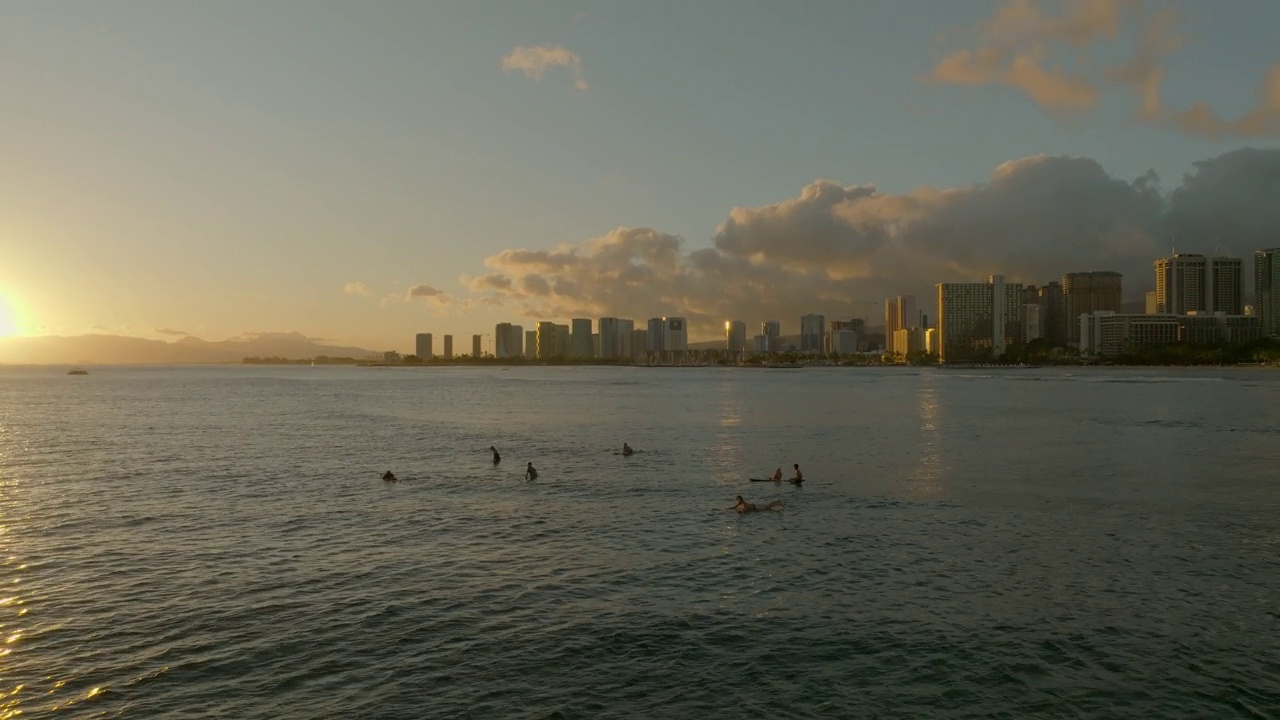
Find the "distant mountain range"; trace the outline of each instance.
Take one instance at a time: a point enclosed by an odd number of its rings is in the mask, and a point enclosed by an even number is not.
[[[295,332],[282,333],[253,333],[222,341],[207,341],[190,335],[172,342],[124,336],[96,334],[66,337],[56,336],[0,338],[0,364],[60,365],[153,364],[220,363],[239,362],[246,357],[283,357],[293,359],[313,358],[319,356],[365,358],[380,357],[382,353],[356,347],[325,345],[322,340],[310,338]]]

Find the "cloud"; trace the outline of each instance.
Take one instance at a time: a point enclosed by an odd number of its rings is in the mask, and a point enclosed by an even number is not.
[[[1194,171],[1184,176],[1181,185],[1170,193],[1159,231],[1166,247],[1173,243],[1180,251],[1212,253],[1217,251],[1242,257],[1264,247],[1275,247],[1280,236],[1280,203],[1275,202],[1280,195],[1280,150],[1244,148],[1194,163]]]
[[[978,47],[972,50],[962,49],[943,57],[924,78],[927,82],[966,85],[1005,85],[1019,90],[1045,108],[1060,112],[1073,112],[1091,108],[1098,102],[1098,92],[1094,83],[1079,72],[1071,72],[1058,65],[1046,66],[1051,60],[1054,47],[1060,43],[1081,49],[1119,33],[1123,14],[1136,4],[1126,0],[1076,0],[1063,15],[1056,17],[1043,14],[1034,0],[1010,0],[990,19],[979,24],[976,30]]]
[[[500,274],[492,273],[478,277],[462,276],[460,279],[461,284],[474,291],[495,290],[505,290],[510,288],[512,283],[510,279]]]
[[[1153,285],[1152,261],[1175,243],[1181,251],[1247,255],[1280,235],[1280,150],[1243,149],[1197,163],[1172,192],[1166,194],[1152,171],[1132,180],[1112,177],[1095,159],[1036,155],[1003,163],[985,181],[948,188],[921,188],[905,194],[884,194],[871,185],[844,185],[832,180],[816,180],[795,197],[764,206],[733,208],[705,248],[689,249],[682,238],[653,228],[617,228],[599,237],[547,250],[509,248],[484,260],[491,273],[468,283],[470,290],[486,295],[481,303],[502,302],[514,312],[537,319],[614,316],[642,319],[665,315],[685,315],[701,338],[719,335],[725,319],[780,319],[793,329],[799,315],[817,311],[831,318],[858,315],[878,325],[884,296],[915,293],[927,309],[936,282],[975,281],[1000,272],[1014,282],[1042,284],[1074,271],[1109,269],[1124,273],[1127,297],[1137,298]]]
[[[402,307],[407,304],[415,304],[419,303],[439,317],[443,317],[455,314],[465,314],[472,306],[473,302],[470,298],[457,297],[445,291],[424,283],[420,283],[411,286],[404,293],[390,293],[381,297],[378,304],[383,308],[391,308]]]
[[[1269,68],[1257,90],[1255,105],[1235,120],[1220,118],[1207,103],[1201,101],[1182,111],[1170,111],[1159,105],[1152,120],[1171,125],[1188,134],[1212,138],[1233,137],[1253,138],[1280,137],[1280,62]]]
[[[1135,114],[1139,120],[1152,121],[1159,119],[1165,112],[1160,97],[1160,87],[1165,76],[1161,63],[1164,58],[1176,52],[1182,46],[1184,39],[1177,29],[1178,15],[1171,9],[1166,9],[1147,18],[1138,38],[1132,59],[1127,63],[1107,68],[1105,75],[1108,80],[1127,86],[1134,94],[1140,104]]]
[[[443,291],[426,284],[418,284],[409,288],[406,294],[406,300],[411,301],[418,299],[442,299],[447,297],[447,294]]]
[[[172,336],[188,336],[191,334],[185,331],[184,331],[167,328],[155,329],[156,334]]]
[[[1178,29],[1179,16],[1171,6],[1153,12],[1146,10],[1139,0],[1072,0],[1060,16],[1044,14],[1035,0],[1008,0],[991,19],[980,22],[974,32],[974,47],[949,52],[922,78],[925,82],[968,86],[1002,85],[1016,89],[1042,107],[1055,114],[1082,112],[1096,107],[1103,86],[1126,88],[1138,102],[1133,117],[1141,122],[1175,129],[1190,135],[1218,138],[1235,136],[1245,138],[1280,137],[1280,64],[1271,65],[1261,81],[1254,106],[1236,119],[1223,119],[1206,103],[1200,101],[1181,111],[1164,105],[1160,93],[1165,77],[1163,60],[1183,47],[1184,39]],[[1104,69],[1099,73],[1091,72],[1089,53],[1103,42],[1125,36],[1126,24],[1136,28],[1131,60]],[[1073,49],[1078,62],[1072,71],[1055,62],[1056,51]]]
[[[355,281],[344,284],[343,291],[345,294],[363,296],[370,294],[364,283],[359,281]]]
[[[565,47],[557,45],[539,45],[535,46],[517,46],[507,55],[502,58],[502,69],[508,72],[517,71],[522,72],[528,77],[539,82],[548,68],[563,67],[567,68],[573,73],[575,90],[586,91],[588,86],[584,76],[582,60],[580,56]]]

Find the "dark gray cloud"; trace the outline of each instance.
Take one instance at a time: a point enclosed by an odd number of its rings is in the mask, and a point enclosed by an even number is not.
[[[539,318],[614,315],[638,318],[683,313],[701,335],[721,333],[724,319],[781,319],[790,326],[805,312],[880,318],[880,299],[905,292],[918,295],[926,308],[935,283],[978,280],[997,272],[1016,282],[1042,284],[1073,271],[1115,270],[1125,274],[1126,296],[1136,299],[1153,285],[1152,261],[1175,244],[1180,251],[1248,256],[1255,248],[1276,245],[1280,230],[1280,150],[1243,149],[1200,162],[1167,195],[1152,171],[1130,180],[1110,176],[1098,162],[1087,158],[1036,156],[1002,163],[987,181],[949,188],[922,188],[902,195],[886,194],[869,185],[844,186],[824,179],[804,188],[798,197],[762,207],[733,209],[711,240],[712,247],[686,251],[682,238],[650,228],[620,228],[597,238],[551,250],[506,250],[485,260],[492,273],[467,285]]]
[[[1280,246],[1280,151],[1245,148],[1194,163],[1194,171],[1185,175],[1181,184],[1170,193],[1160,232],[1162,249],[1175,244],[1181,251],[1210,253],[1220,248],[1224,253],[1242,255],[1260,248]]]

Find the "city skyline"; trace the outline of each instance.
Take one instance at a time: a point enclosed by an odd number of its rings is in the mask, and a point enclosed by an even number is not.
[[[365,8],[356,24],[340,6],[280,3],[246,16],[238,7],[18,4],[6,8],[6,28],[23,40],[0,47],[0,70],[16,112],[0,117],[5,203],[0,208],[0,336],[102,333],[161,339],[289,332],[371,347],[401,346],[426,323],[466,351],[468,335],[499,322],[672,315],[686,317],[690,339],[719,337],[726,317],[870,316],[886,296],[931,297],[936,281],[977,282],[991,274],[1038,286],[1066,269],[1111,269],[1126,276],[1126,302],[1151,289],[1143,264],[1176,248],[1244,257],[1280,237],[1273,197],[1280,172],[1280,66],[1266,30],[1280,22],[1275,3],[1177,6],[1161,2],[955,2],[917,13],[910,4],[816,6],[783,21],[775,4],[712,2],[685,8],[581,7],[572,2]],[[765,54],[737,37],[771,38]]]
[[[1009,345],[1004,337],[1020,337],[1022,342],[1043,338],[1056,347],[1080,345],[1082,331],[1081,316],[1099,313],[1124,314],[1124,275],[1111,270],[1071,271],[1042,285],[1008,281],[999,273],[988,276],[983,282],[936,282],[931,324],[927,310],[918,309],[914,295],[899,295],[883,299],[884,324],[879,328],[885,352],[902,355],[927,349],[937,353],[925,331],[937,329],[943,318],[943,297],[948,291],[970,308],[964,312],[966,344],[972,345],[973,323],[982,311],[1006,319],[993,328],[987,341],[992,350]],[[1154,291],[1144,292],[1144,299],[1129,304],[1147,306],[1143,312],[1134,311],[1131,315],[1225,314],[1229,316],[1260,315],[1259,329],[1269,328],[1263,309],[1244,303],[1245,258],[1208,257],[1195,253],[1176,253],[1151,261]],[[826,314],[806,312],[798,319],[795,349],[803,353],[839,351],[836,335],[854,321],[859,325],[851,344],[865,349],[869,329],[877,329],[846,308],[834,314],[847,320],[833,320],[828,328]],[[783,325],[780,319],[761,320],[761,333],[750,338],[747,332],[748,320],[726,319],[718,339],[730,352],[751,353],[776,352],[782,348]],[[601,348],[614,346],[596,336],[594,349],[589,349],[586,338],[592,337],[592,319],[574,318],[571,337],[576,339],[573,351],[550,353],[578,357],[624,357],[632,353],[601,354]],[[1279,277],[1272,259],[1276,250],[1261,250],[1252,253],[1255,282],[1271,303],[1270,278]],[[667,316],[647,319],[649,336],[662,335]],[[672,349],[649,341],[644,351],[657,354]],[[634,319],[602,317],[599,324],[622,322],[633,324]],[[501,337],[506,322],[497,324],[493,337]],[[1173,267],[1197,268],[1198,275],[1180,269],[1175,276]],[[716,339],[708,338],[693,341],[701,345],[714,344]],[[1176,294],[1181,298],[1176,303],[1169,299]],[[540,351],[525,356],[541,357]],[[690,344],[686,334],[683,347]]]

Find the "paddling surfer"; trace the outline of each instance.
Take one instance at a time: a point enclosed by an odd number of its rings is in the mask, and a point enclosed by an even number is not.
[[[782,509],[782,505],[780,501],[772,501],[761,508],[752,503],[746,502],[740,494],[736,498],[736,504],[727,509],[735,510],[741,514],[752,512],[759,510],[766,510],[773,511]]]

